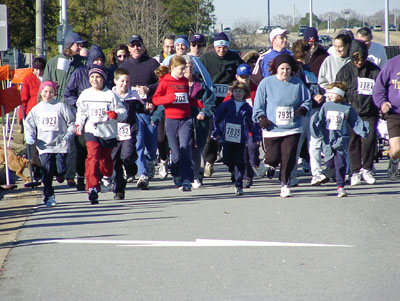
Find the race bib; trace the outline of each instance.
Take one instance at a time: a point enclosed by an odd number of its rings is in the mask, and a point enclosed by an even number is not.
[[[117,139],[120,141],[129,140],[131,137],[131,128],[130,124],[126,123],[118,123],[118,134]]]
[[[236,143],[240,143],[241,137],[241,125],[238,124],[226,123],[225,132],[225,141]]]
[[[89,113],[89,120],[92,122],[103,122],[107,121],[107,116],[106,112],[108,111],[108,103],[103,102],[101,103],[92,103],[90,104],[88,109]]]
[[[186,92],[182,93],[175,93],[176,98],[174,102],[172,103],[175,104],[187,104],[189,103],[188,98],[188,96]]]
[[[358,94],[365,95],[372,95],[373,89],[375,84],[375,80],[367,78],[362,78],[358,77],[357,79],[358,83]]]
[[[227,93],[228,93],[229,85],[225,84],[215,84],[213,85],[215,94],[216,97],[226,97]]]
[[[58,117],[56,112],[42,112],[41,115],[40,119],[41,129],[46,132],[50,132],[57,131],[59,130],[58,123]]]
[[[328,130],[340,130],[342,127],[344,119],[344,112],[334,111],[327,111],[326,116],[327,122],[326,126]]]
[[[293,124],[294,122],[294,108],[291,106],[278,106],[276,110],[276,124],[279,125],[286,125]]]
[[[70,63],[70,60],[69,59],[61,58],[62,57],[58,58],[57,63],[57,69],[66,72],[68,71]]]

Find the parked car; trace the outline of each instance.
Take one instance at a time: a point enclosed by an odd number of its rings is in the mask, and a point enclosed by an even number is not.
[[[373,29],[373,31],[382,31],[382,26],[380,25],[375,25]]]
[[[328,48],[332,46],[332,38],[328,35],[321,35],[319,38],[319,42],[323,47],[327,49]]]
[[[396,31],[396,26],[393,24],[389,24],[389,31]]]
[[[256,30],[256,34],[263,34],[264,32],[264,27],[260,27]]]
[[[300,25],[299,28],[298,32],[298,36],[304,36],[304,33],[307,28],[307,26],[305,25]]]

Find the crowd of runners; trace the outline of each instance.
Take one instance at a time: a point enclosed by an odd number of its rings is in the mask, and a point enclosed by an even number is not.
[[[349,30],[342,30],[334,39],[334,45],[328,50],[318,44],[319,37],[316,28],[308,27],[303,36],[288,49],[288,31],[278,27],[269,33],[270,49],[261,53],[254,50],[239,53],[231,49],[229,37],[223,32],[219,33],[207,51],[207,40],[202,34],[184,35],[166,35],[159,55],[150,58],[140,35],[132,35],[126,44],[117,45],[107,58],[97,44],[85,49],[87,42],[74,32],[66,35],[63,52],[46,62],[43,58],[36,58],[33,63],[33,73],[24,79],[21,94],[25,114],[24,129],[25,141],[33,154],[34,178],[43,183],[44,204],[51,207],[56,205],[52,179],[87,193],[90,204],[98,204],[99,193],[112,191],[115,199],[124,200],[126,185],[134,185],[143,190],[151,189],[151,179],[156,176],[165,181],[170,174],[175,185],[184,193],[201,187],[204,181],[213,176],[215,162],[222,160],[231,176],[235,196],[244,195],[243,189],[251,188],[254,177],[266,177],[272,179],[279,167],[280,197],[292,196],[290,188],[298,185],[297,172],[300,165],[305,173],[311,173],[311,185],[322,185],[332,178],[336,180],[338,197],[346,197],[345,184],[358,185],[364,180],[367,184],[375,184],[374,163],[377,153],[377,135],[385,135],[384,130],[377,131],[377,124],[387,131],[389,142],[389,155],[388,178],[394,182],[398,177],[398,162],[400,155],[400,55],[388,60],[383,46],[372,41],[373,35],[369,28],[360,28],[355,35]]]

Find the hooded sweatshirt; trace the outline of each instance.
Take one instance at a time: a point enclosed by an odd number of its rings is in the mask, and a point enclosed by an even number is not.
[[[165,117],[169,119],[183,119],[191,116],[191,112],[190,106],[197,106],[197,100],[190,97],[189,94],[189,86],[188,81],[185,77],[177,79],[173,77],[169,74],[164,74],[160,79],[159,84],[156,91],[153,96],[153,105],[164,105],[165,111]]]
[[[336,81],[341,81],[346,83],[348,88],[346,95],[347,100],[357,112],[360,117],[364,119],[370,117],[378,117],[379,113],[379,110],[374,103],[372,98],[373,88],[375,84],[375,80],[380,70],[378,66],[367,60],[368,54],[368,48],[364,43],[357,40],[353,40],[351,46],[349,53],[351,61],[349,62],[340,69],[336,77]],[[365,61],[364,65],[360,69],[355,66],[353,56],[358,52]]]
[[[65,89],[64,96],[65,102],[71,106],[76,108],[76,102],[80,94],[86,89],[91,87],[89,80],[88,72],[95,59],[102,58],[105,62],[105,56],[103,52],[100,47],[96,45],[92,45],[89,50],[88,62],[88,66],[82,66],[76,69],[68,83]]]
[[[338,72],[346,63],[350,61],[350,57],[342,58],[340,57],[335,53],[327,57],[326,58],[323,62],[319,71],[318,80],[318,84],[319,84],[321,88],[326,89],[329,84],[334,82],[336,78],[336,76]]]

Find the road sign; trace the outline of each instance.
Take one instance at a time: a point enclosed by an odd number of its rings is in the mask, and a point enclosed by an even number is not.
[[[7,6],[5,5],[0,5],[0,51],[7,51],[8,49],[8,30],[7,11]]]

